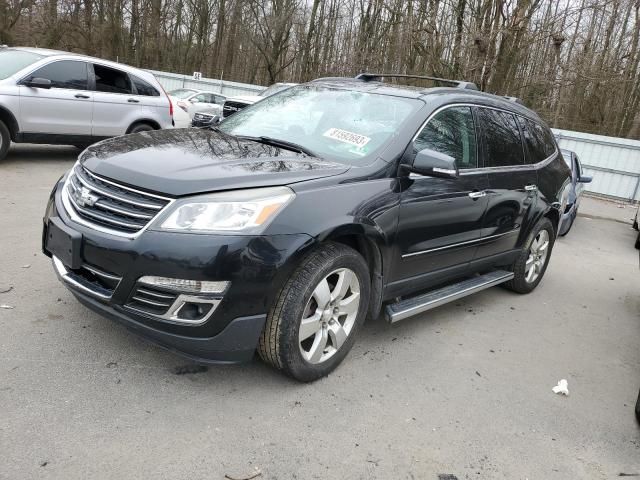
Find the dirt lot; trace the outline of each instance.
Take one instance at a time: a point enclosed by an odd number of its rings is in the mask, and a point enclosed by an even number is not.
[[[71,165],[77,153],[73,148],[16,147],[0,165],[0,292],[0,303],[15,307],[0,312],[0,479],[52,478],[214,480],[229,475],[240,479],[261,471],[260,479],[438,479],[439,474],[453,474],[459,479],[609,479],[625,474],[640,474],[640,429],[632,414],[640,383],[640,276],[638,251],[633,248],[635,232],[624,222],[600,219],[611,206],[589,200],[591,218],[579,217],[569,236],[557,242],[546,277],[536,291],[524,297],[495,288],[390,327],[380,319],[369,323],[345,362],[332,376],[307,386],[292,382],[257,361],[243,366],[215,367],[199,374],[175,375],[174,369],[188,362],[143,341],[79,305],[54,276],[49,260],[40,253],[41,218],[52,183]],[[562,378],[568,379],[570,397],[555,395],[550,389]]]

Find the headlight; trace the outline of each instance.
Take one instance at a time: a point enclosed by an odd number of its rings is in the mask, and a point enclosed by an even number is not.
[[[209,233],[260,233],[273,219],[296,195],[288,188],[282,187],[232,191],[194,197],[177,202],[167,215],[159,219],[160,229],[164,230]]]

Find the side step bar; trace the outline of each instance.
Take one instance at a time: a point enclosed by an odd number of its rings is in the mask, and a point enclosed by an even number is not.
[[[505,282],[511,280],[514,276],[513,272],[501,270],[497,270],[453,284],[410,298],[405,299],[387,306],[385,314],[387,320],[392,323],[408,318],[414,315],[422,313],[428,310]]]

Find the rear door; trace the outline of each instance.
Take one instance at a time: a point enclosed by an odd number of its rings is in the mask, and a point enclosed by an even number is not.
[[[157,88],[153,86],[148,82],[134,75],[129,75],[133,84],[134,95],[129,98],[133,98],[135,102],[127,102],[137,104],[140,108],[140,118],[149,119],[154,119],[163,118],[163,114],[167,117],[166,121],[170,123],[170,118],[168,114],[168,101],[160,92]]]
[[[521,232],[527,231],[527,225],[531,221],[537,197],[537,173],[534,165],[528,164],[525,160],[525,151],[521,132],[515,115],[506,111],[485,107],[477,107],[475,111],[481,133],[484,168],[488,176],[488,203],[482,226],[482,241],[476,253],[476,260],[507,252],[515,248]]]
[[[93,93],[88,90],[89,86],[88,66],[86,62],[74,60],[58,60],[38,68],[22,79],[20,83],[37,78],[42,78],[50,80],[52,85],[51,89],[36,88],[20,85],[20,121],[22,132],[27,133],[91,136],[91,121],[93,106]]]
[[[409,282],[412,289],[425,288],[451,276],[464,273],[475,252],[481,234],[482,220],[488,200],[484,192],[487,187],[487,175],[478,169],[478,145],[471,108],[467,106],[450,106],[437,113],[424,127],[411,144],[413,158],[419,150],[427,148],[455,157],[460,173],[458,178],[438,178],[411,174],[402,193],[397,234],[398,257],[392,267],[392,286],[402,291]]]
[[[140,98],[134,92],[133,82],[127,73],[118,69],[94,63],[92,67],[94,82],[94,109],[92,125],[92,133],[94,137],[109,137],[123,135],[132,124],[140,118],[141,106]]]

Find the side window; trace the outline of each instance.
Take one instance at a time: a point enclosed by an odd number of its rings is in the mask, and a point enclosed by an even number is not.
[[[26,79],[31,80],[34,78],[42,78],[50,80],[53,88],[84,90],[88,90],[88,72],[86,63],[80,61],[62,60],[46,65],[29,75]]]
[[[547,158],[555,152],[555,145],[552,136],[546,128],[539,124],[530,120],[518,117],[519,122],[524,134],[525,141],[527,148],[527,163],[534,164],[542,161]]]
[[[513,114],[486,108],[478,108],[478,117],[482,127],[484,137],[485,149],[485,167],[499,167],[521,165],[524,163],[523,147],[520,134],[516,120]]]
[[[138,95],[147,96],[159,96],[159,92],[155,88],[145,81],[135,76],[131,75],[131,77]]]
[[[472,113],[470,107],[451,107],[440,112],[431,119],[420,133],[414,142],[415,152],[428,148],[449,155],[455,159],[459,169],[477,168],[476,138]]]
[[[192,98],[198,101],[196,102],[204,103],[208,103],[208,95],[203,93],[199,94]]]
[[[96,85],[96,91],[100,92],[126,94],[133,94],[131,82],[127,73],[105,66],[94,64],[95,79]]]
[[[222,96],[217,96],[216,94],[214,103],[221,105],[223,105],[226,99],[226,98]]]
[[[579,179],[581,176],[582,168],[581,164],[577,155],[575,157],[576,173],[576,177]]]

